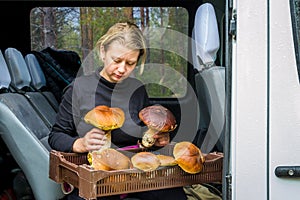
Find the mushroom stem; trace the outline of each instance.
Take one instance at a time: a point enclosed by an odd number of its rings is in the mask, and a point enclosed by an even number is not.
[[[153,137],[154,134],[158,132],[162,132],[167,133],[174,130],[176,127],[176,121],[175,117],[171,111],[170,111],[166,108],[160,105],[152,105],[154,106],[149,106],[142,109],[139,113],[139,117],[142,122],[147,126],[149,130],[144,133],[142,140],[142,145],[145,147],[150,147],[154,144],[156,140]]]
[[[153,146],[156,140],[156,139],[152,137],[158,132],[154,129],[149,128],[144,134],[142,138],[142,145],[145,147],[149,147]]]
[[[105,134],[106,140],[104,145],[98,150],[99,152],[105,149],[107,149],[111,147],[111,131],[107,131]],[[94,151],[90,151],[87,155],[88,161],[90,164],[91,166],[92,164],[92,156],[93,158],[92,153]],[[104,139],[103,137],[102,141]]]
[[[105,143],[100,149],[100,150],[110,148],[111,146],[111,131],[107,131],[105,135],[106,139]]]

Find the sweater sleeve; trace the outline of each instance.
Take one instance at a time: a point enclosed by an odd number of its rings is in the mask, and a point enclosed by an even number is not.
[[[72,111],[72,100],[73,86],[71,85],[66,89],[61,102],[59,108],[56,118],[56,120],[53,126],[49,135],[48,142],[51,148],[58,151],[67,152],[72,152],[72,148],[73,144],[77,138],[79,138],[78,134],[75,127],[74,122]]]

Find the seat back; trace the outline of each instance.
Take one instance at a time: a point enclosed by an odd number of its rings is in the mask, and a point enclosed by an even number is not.
[[[197,71],[195,78],[196,88],[200,110],[199,131],[196,140],[197,145],[205,152],[216,151],[223,151],[224,137],[225,111],[225,67],[215,65],[215,60],[220,46],[218,28],[215,12],[213,6],[209,3],[205,3],[198,8],[196,15],[193,36],[194,40],[193,47],[193,61],[194,67]]]
[[[5,60],[1,51],[0,52],[0,78],[1,76],[0,81],[0,91],[4,92],[8,92],[9,86],[11,82],[11,78],[6,64]]]
[[[2,53],[0,51],[0,67],[1,71],[0,76],[0,81],[2,92],[0,95],[0,135],[17,163],[24,173],[30,185],[36,200],[48,200],[59,199],[63,197],[63,194],[61,190],[60,185],[49,179],[49,151],[42,143],[43,138],[48,135],[49,130],[42,119],[36,113],[32,106],[28,101],[25,96],[14,92],[8,92],[10,84],[9,80],[12,80]],[[18,82],[23,85],[24,80]]]
[[[43,119],[45,124],[47,125],[50,130],[55,121],[56,116],[56,112],[47,99],[40,93],[33,90],[31,86],[31,78],[28,67],[23,56],[20,51],[14,48],[7,48],[5,51],[5,57],[6,61],[12,80],[11,84],[19,93],[24,95],[35,110],[38,115]]]
[[[41,93],[47,100],[52,107],[57,113],[58,107],[58,103],[53,93],[49,91],[47,87],[46,80],[45,76],[35,55],[30,53],[25,56],[25,61],[29,70],[29,71],[31,78],[31,85],[34,90]]]

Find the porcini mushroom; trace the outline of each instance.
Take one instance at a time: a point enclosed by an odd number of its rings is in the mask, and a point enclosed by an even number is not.
[[[159,154],[157,155],[156,155],[160,162],[160,166],[173,166],[177,165],[177,162],[173,156]]]
[[[200,172],[203,168],[203,164],[205,160],[205,159],[201,151],[197,146],[190,142],[184,141],[183,142],[179,142],[175,144],[173,151],[173,155],[178,165],[186,172],[191,174],[195,174]]]
[[[94,108],[87,113],[84,118],[85,122],[94,126],[106,132],[106,135],[107,139],[105,145],[101,148],[103,149],[111,147],[111,131],[118,128],[122,127],[123,124],[125,120],[125,115],[123,110],[119,108],[115,107],[113,108],[103,105],[99,105]]]
[[[161,164],[159,158],[154,154],[150,152],[139,152],[137,153],[131,157],[131,161],[133,165],[133,167],[146,172],[151,171],[153,171],[157,169],[160,165]]]
[[[153,146],[155,142],[155,138],[153,138],[154,134],[158,133],[159,132],[164,132],[166,133],[172,131],[176,128],[177,124],[176,125],[176,120],[172,112],[166,108],[160,105],[154,105],[143,108],[139,113],[139,116],[140,120],[144,122],[144,123],[148,128],[148,129],[144,134],[142,140],[142,145],[145,147],[149,147]]]
[[[104,171],[119,170],[128,169],[132,168],[132,164],[130,158],[125,155],[122,153],[114,149],[110,148],[105,148],[107,149],[103,149],[100,151],[95,151],[91,153],[92,155],[92,167],[96,170],[106,170]]]

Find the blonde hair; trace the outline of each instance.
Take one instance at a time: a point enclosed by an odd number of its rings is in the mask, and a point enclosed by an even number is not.
[[[140,51],[138,59],[138,61],[141,57],[141,66],[143,67],[146,60],[146,46],[145,39],[141,31],[138,27],[138,26],[133,23],[129,22],[126,22],[122,23],[117,23],[111,27],[109,29],[101,38],[97,41],[96,46],[98,53],[99,56],[101,56],[101,47],[103,47],[106,52],[112,42],[117,41],[122,45],[123,45],[127,48],[133,50],[138,50]]]

